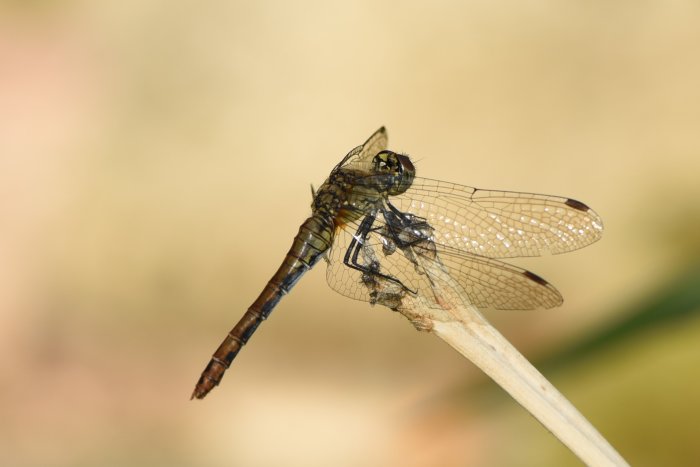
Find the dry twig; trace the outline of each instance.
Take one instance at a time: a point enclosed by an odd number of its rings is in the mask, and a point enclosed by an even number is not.
[[[422,257],[421,268],[431,281],[435,297],[403,296],[400,305],[391,307],[404,314],[418,329],[434,333],[474,363],[503,388],[588,466],[629,466],[620,455],[575,407],[490,324],[474,306],[468,303],[464,289],[444,269],[437,260],[427,260]]]

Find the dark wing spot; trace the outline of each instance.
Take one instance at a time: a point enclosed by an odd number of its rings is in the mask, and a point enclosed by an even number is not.
[[[546,286],[550,284],[546,281],[546,280],[535,274],[529,271],[523,271],[523,275],[529,279],[541,285]]]
[[[588,206],[581,202],[573,199],[567,199],[565,202],[566,205],[575,209],[585,212],[589,211],[590,209]]]

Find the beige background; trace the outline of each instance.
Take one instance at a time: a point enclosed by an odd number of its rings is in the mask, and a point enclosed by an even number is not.
[[[623,316],[700,259],[700,5],[696,2],[473,1],[393,2],[91,2],[75,0],[0,3],[0,464],[10,466],[511,466],[578,465],[577,460],[518,406],[489,385],[487,394],[465,392],[483,376],[436,337],[418,333],[399,315],[336,295],[325,285],[324,264],[307,275],[242,352],[221,386],[202,403],[187,400],[209,355],[272,275],[310,207],[309,183],[320,184],[335,162],[382,124],[388,126],[391,148],[413,156],[421,175],[477,186],[572,196],[593,206],[607,222],[602,242],[566,256],[518,261],[556,284],[566,299],[559,310],[488,314],[527,357],[544,357]],[[700,422],[700,320],[696,317],[651,329],[549,377],[634,465],[698,465]]]

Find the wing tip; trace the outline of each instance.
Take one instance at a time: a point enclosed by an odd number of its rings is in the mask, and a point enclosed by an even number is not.
[[[553,285],[540,276],[528,270],[523,270],[522,273],[525,277],[549,290],[551,294],[542,295],[542,302],[537,305],[545,309],[549,309],[563,305],[563,297]]]

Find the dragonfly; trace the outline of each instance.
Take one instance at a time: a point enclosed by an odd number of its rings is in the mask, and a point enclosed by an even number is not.
[[[438,180],[417,177],[415,167],[409,156],[388,150],[387,130],[382,126],[365,143],[352,149],[332,170],[326,181],[313,193],[312,213],[301,225],[280,267],[214,353],[196,385],[191,398],[203,399],[219,383],[234,359],[256,330],[301,277],[323,258],[327,260],[327,281],[332,289],[348,297],[397,309],[418,306],[440,306],[431,298],[433,284],[423,265],[428,261],[439,264],[463,289],[466,301],[477,308],[497,310],[551,308],[561,305],[564,299],[554,286],[536,274],[499,260],[508,258],[529,257],[573,251],[597,241],[602,236],[603,226],[600,216],[583,203],[571,198],[528,193],[480,189]]]

